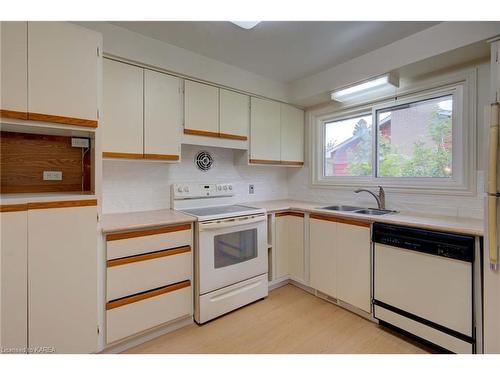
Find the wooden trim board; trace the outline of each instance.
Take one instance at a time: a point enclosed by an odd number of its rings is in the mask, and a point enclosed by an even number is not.
[[[192,251],[190,246],[183,246],[177,248],[162,250],[145,254],[126,257],[110,260],[107,261],[107,267],[113,267],[138,262],[160,258],[184,253]]]
[[[137,302],[142,300],[147,299],[171,292],[191,286],[191,280],[187,280],[178,283],[156,289],[149,291],[126,297],[111,301],[106,304],[106,310],[110,310],[118,307]]]
[[[273,160],[255,159],[250,159],[249,162],[253,164],[258,164],[275,165],[280,165],[281,163],[281,161],[277,160]]]
[[[116,158],[135,159],[142,159],[144,158],[144,154],[140,153],[130,153],[112,152],[102,152],[102,157],[105,158]]]
[[[32,202],[27,204],[28,210],[40,209],[61,208],[78,207],[93,206],[97,206],[97,199],[89,199],[87,200],[75,200],[61,201],[39,202]]]
[[[299,217],[304,218],[304,213],[288,211],[284,212],[280,212],[275,214],[276,217],[291,216]]]
[[[219,134],[218,132],[214,132],[201,130],[190,129],[184,128],[184,134],[193,135],[206,136],[210,137],[214,137],[219,138]]]
[[[167,160],[178,161],[180,158],[180,156],[178,155],[158,154],[144,154],[144,159],[159,160]]]
[[[280,164],[283,165],[293,165],[300,166],[304,165],[304,162],[302,161],[281,161]]]
[[[36,113],[28,112],[28,120],[48,122],[65,124],[70,125],[86,127],[93,128],[98,128],[98,121],[94,120],[84,119],[69,117],[55,115]]]
[[[368,221],[356,220],[358,219],[343,218],[332,216],[317,214],[310,214],[310,219],[314,219],[326,221],[336,222],[346,224],[359,226],[364,227],[370,227],[371,223]]]
[[[28,208],[28,204],[7,204],[5,205],[0,205],[0,212],[13,212],[26,211]]]
[[[219,133],[219,137],[222,138],[227,139],[240,140],[245,141],[249,138],[247,136],[243,136],[239,135],[224,133]]]
[[[14,111],[10,110],[0,109],[0,117],[5,118],[17,119],[24,120],[28,120],[28,113],[26,112]]]
[[[169,226],[150,229],[116,233],[109,234],[105,237],[107,241],[111,241],[127,239],[132,238],[153,235],[168,233],[179,231],[187,230],[191,230],[191,224],[183,224],[179,225]]]

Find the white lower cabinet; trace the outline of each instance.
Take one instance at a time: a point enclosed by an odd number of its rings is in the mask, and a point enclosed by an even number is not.
[[[97,210],[95,200],[92,206],[53,208],[28,209],[28,340],[30,348],[45,348],[56,353],[88,353],[95,352],[97,347]]]
[[[275,239],[276,276],[274,280],[288,275],[298,281],[304,281],[304,214],[292,212],[284,212],[276,214],[276,241]]]
[[[23,352],[27,346],[27,289],[27,249],[28,245],[27,238],[27,210],[22,211],[4,212],[0,213],[1,232],[0,255],[0,274],[1,278],[0,283],[0,347],[8,351],[6,353],[14,353]]]
[[[310,214],[310,238],[309,242],[310,260],[310,273],[311,287],[367,312],[371,312],[370,251],[370,225],[365,222],[339,219],[329,216]]]
[[[193,236],[191,223],[175,225],[127,232],[111,233],[106,235],[107,266],[106,287],[106,343],[111,344],[144,331],[193,315],[193,294],[192,290],[193,270],[192,248]]]

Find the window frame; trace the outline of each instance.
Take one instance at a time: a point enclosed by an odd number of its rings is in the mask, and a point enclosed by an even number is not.
[[[309,114],[309,120],[311,125],[310,137],[312,145],[311,150],[311,185],[315,187],[350,189],[361,186],[366,187],[381,185],[392,191],[415,193],[427,192],[437,194],[474,195],[476,190],[476,69],[472,69],[464,73],[427,82],[404,89],[399,90],[397,97],[387,97],[363,104],[346,106],[336,111],[325,109],[319,112]],[[377,153],[378,141],[378,125],[377,112],[386,109],[397,106],[440,97],[452,95],[453,101],[452,119],[453,123],[452,144],[452,177],[377,177],[379,157]],[[372,114],[372,176],[325,176],[325,155],[324,148],[326,123]]]

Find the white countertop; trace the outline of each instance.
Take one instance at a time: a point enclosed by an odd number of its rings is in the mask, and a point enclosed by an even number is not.
[[[163,209],[161,210],[134,212],[109,214],[102,215],[100,226],[103,233],[107,233],[114,232],[139,229],[149,227],[165,225],[171,225],[185,223],[190,223],[196,221],[195,217],[180,212],[175,210],[167,209]]]
[[[244,203],[245,205],[260,208],[264,208],[268,212],[274,212],[292,210],[315,213],[334,216],[354,218],[371,222],[377,222],[404,225],[413,227],[479,236],[482,236],[484,232],[484,224],[482,220],[467,218],[429,215],[425,215],[408,212],[403,212],[377,216],[327,210],[319,208],[330,204],[324,203],[319,203],[290,200],[275,200],[273,201],[265,201]]]
[[[96,199],[96,195],[88,192],[47,192],[43,193],[14,193],[0,194],[0,204],[4,205],[17,204],[21,204],[37,202],[69,201],[72,200],[81,200]]]

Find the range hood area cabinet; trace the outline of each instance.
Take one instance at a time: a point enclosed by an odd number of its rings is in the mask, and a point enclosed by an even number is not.
[[[42,353],[91,353],[96,351],[98,335],[97,328],[97,241],[96,237],[97,217],[96,200],[82,200],[4,205],[0,206],[1,240],[1,256],[0,347],[21,351],[30,350],[47,350]]]
[[[189,80],[185,80],[184,87],[184,133],[188,135],[193,135],[213,137],[240,141],[244,141],[248,140],[249,121],[249,105],[250,97],[244,94]]]
[[[304,162],[304,111],[293,106],[269,100],[252,97],[251,102],[250,146],[249,159],[250,164],[278,165],[293,166],[302,166]]]
[[[2,21],[1,26],[1,71],[2,81],[1,86],[2,98],[0,114],[2,118],[21,120],[39,121],[91,128],[97,127],[98,117],[99,74],[101,67],[102,36],[98,33],[67,22],[10,22]]]
[[[102,118],[103,128],[103,158],[143,159],[158,160],[176,162],[180,160],[181,137],[181,80],[177,77],[109,59],[104,59],[103,80],[103,114]]]

